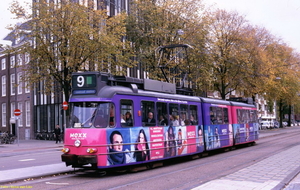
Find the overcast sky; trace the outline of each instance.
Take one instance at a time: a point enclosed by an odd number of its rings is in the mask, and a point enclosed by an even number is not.
[[[229,11],[233,10],[245,16],[248,21],[254,25],[262,26],[266,28],[272,34],[283,39],[290,47],[295,48],[300,53],[300,0],[202,0],[207,4],[213,5],[219,8],[224,9]]]
[[[294,48],[300,53],[300,0],[202,0],[208,5],[213,5],[219,8],[227,10],[235,10],[246,17],[253,25],[257,25],[262,26],[269,30],[271,34],[281,38],[290,46]],[[13,0],[1,0],[0,13],[0,44],[6,44],[8,43],[2,40],[10,31],[6,29],[7,25],[17,22],[10,19],[14,16],[12,16],[8,9],[10,5]],[[33,0],[18,0],[21,2],[30,2]]]
[[[0,9],[0,44],[11,44],[8,42],[3,40],[3,38],[4,38],[9,34],[10,30],[6,29],[7,26],[11,24],[16,24],[17,21],[15,19],[11,19],[13,18],[13,15],[10,13],[9,8],[13,0],[1,0]],[[31,0],[17,0],[24,5],[25,5],[25,2],[30,3],[33,1]]]

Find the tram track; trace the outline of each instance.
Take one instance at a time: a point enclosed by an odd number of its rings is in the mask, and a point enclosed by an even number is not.
[[[155,189],[150,187],[155,182],[156,188],[163,189],[189,189],[215,179],[225,176],[256,163],[266,158],[276,154],[298,144],[297,139],[300,133],[300,132],[296,132],[292,133],[286,133],[274,136],[262,138],[258,140],[255,146],[243,147],[241,146],[231,151],[211,151],[209,155],[201,158],[192,160],[191,157],[186,157],[171,159],[164,161],[164,166],[162,167],[136,172],[109,172],[105,175],[102,175],[97,172],[89,172],[81,170],[66,175],[56,174],[55,177],[47,177],[42,180],[33,180],[25,184],[37,184],[39,183],[45,185],[46,182],[54,182],[46,184],[49,189],[82,189],[77,187],[84,187],[93,184],[100,184],[105,189],[136,189],[136,187],[140,187],[140,184],[149,184],[146,189]],[[172,177],[169,176],[173,176],[176,178],[180,177],[181,181],[188,181],[188,183],[182,183],[177,180],[173,182],[171,186],[163,186],[163,181],[173,181]],[[61,183],[67,184],[69,185],[58,185]],[[54,188],[54,183],[56,184]]]
[[[221,152],[210,155],[200,159],[192,160],[193,163],[207,158],[211,161],[207,161],[191,165],[192,166],[181,168],[183,169],[177,169],[176,171],[159,173],[159,175],[156,173],[152,175],[147,175],[146,179],[135,180],[129,184],[125,184],[111,188],[109,189],[118,189],[122,188],[123,189],[127,187],[133,185],[143,183],[147,181],[155,181],[156,179],[167,178],[168,176],[196,170],[206,165],[216,165],[221,164],[225,161],[234,158],[239,157],[243,157],[251,155],[255,155],[258,151],[263,152],[271,146],[278,147],[288,140],[292,139],[299,136],[300,132],[295,133],[279,135],[279,136],[272,136],[272,142],[270,142],[269,138],[264,138],[258,141],[257,145],[249,147],[242,148],[238,148],[235,150],[221,153]],[[289,147],[297,145],[298,141],[288,145],[280,148],[274,149],[264,157],[261,157],[258,155],[251,158],[252,162],[249,162],[249,159],[245,159],[235,166],[231,165],[227,167],[231,169],[226,172],[228,168],[224,168],[222,173],[221,171],[212,172],[208,175],[203,175],[200,179],[198,175],[195,179],[190,179],[190,181],[199,181],[203,183],[198,183],[194,185],[199,185],[207,182],[211,180],[216,179],[234,172],[263,160],[268,157],[276,154],[287,149]],[[175,164],[171,163],[167,167],[175,167],[179,164],[189,162],[185,160]],[[175,186],[174,189],[185,189],[183,185]],[[99,178],[99,182],[103,181]],[[225,153],[227,156],[223,156]],[[211,176],[217,176],[212,178]],[[166,165],[163,167],[166,168]],[[257,149],[259,146],[259,150]],[[230,154],[228,157],[228,153]]]

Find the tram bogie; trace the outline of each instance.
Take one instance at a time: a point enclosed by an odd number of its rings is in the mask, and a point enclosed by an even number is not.
[[[115,77],[108,74],[95,72],[86,72],[84,73],[74,73],[72,77],[72,94],[69,101],[71,112],[70,127],[66,129],[62,161],[69,165],[82,168],[87,167],[101,169],[107,169],[144,164],[153,165],[167,159],[185,156],[190,156],[194,157],[212,150],[234,147],[235,145],[254,142],[258,139],[258,124],[254,105],[242,103],[184,95],[184,91],[177,94],[175,85],[158,81],[143,79],[136,79],[125,77]]]

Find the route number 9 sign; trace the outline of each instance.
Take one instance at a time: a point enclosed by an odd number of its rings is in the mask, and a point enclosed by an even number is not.
[[[72,78],[72,88],[95,88],[96,86],[96,75],[94,74],[91,74],[87,75],[73,75]]]

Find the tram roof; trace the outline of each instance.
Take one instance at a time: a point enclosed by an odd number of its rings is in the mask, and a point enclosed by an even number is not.
[[[99,98],[112,98],[116,94],[133,95],[163,98],[191,101],[202,102],[207,103],[227,105],[242,106],[252,107],[251,104],[244,103],[224,100],[193,96],[193,93],[191,89],[183,88],[176,88],[176,84],[156,80],[148,79],[140,79],[131,77],[123,76],[116,76],[106,73],[92,71],[90,72],[81,72],[73,73],[73,75],[95,75],[97,79],[97,90],[94,90]],[[95,98],[95,94],[72,94],[70,98]]]
[[[255,105],[253,104],[241,102],[231,101],[231,105],[233,106],[246,107],[251,107],[255,108]]]
[[[121,86],[108,86],[104,87],[99,91],[98,96],[102,97],[111,98],[116,94],[120,94],[138,96],[153,97],[162,98],[175,99],[189,101],[195,101],[199,102],[201,101],[199,97],[176,94],[161,93],[159,92],[149,91],[141,89],[139,89],[136,91],[127,87]]]
[[[142,89],[133,89],[129,87],[123,86],[103,86],[97,93],[96,97],[98,97],[102,99],[108,99],[112,98],[117,94],[123,95],[138,96],[151,97],[162,98],[178,100],[201,102],[200,98],[196,96],[191,96],[176,94],[172,94],[157,92],[144,90]],[[71,95],[71,99],[86,98],[95,98],[95,95],[73,95],[75,94]]]
[[[229,101],[218,99],[209,98],[201,97],[202,102],[206,103],[217,104],[227,105],[231,105]]]

